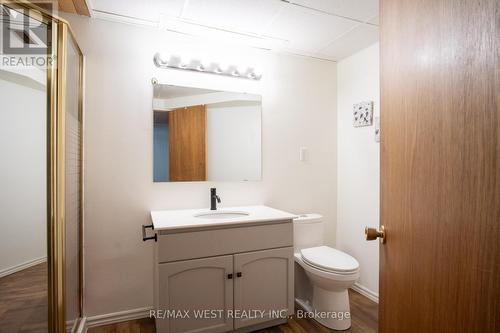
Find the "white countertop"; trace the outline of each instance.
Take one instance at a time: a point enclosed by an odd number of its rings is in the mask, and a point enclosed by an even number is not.
[[[160,211],[151,211],[151,218],[155,230],[170,230],[203,227],[218,227],[226,225],[248,224],[273,222],[293,219],[297,217],[296,215],[262,205],[257,206],[222,207],[214,211],[207,209],[164,210]],[[202,218],[195,215],[216,212],[246,212],[250,214],[231,218],[222,219],[212,218]]]

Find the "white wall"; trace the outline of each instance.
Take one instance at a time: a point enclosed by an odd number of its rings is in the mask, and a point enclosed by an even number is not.
[[[86,57],[85,169],[85,311],[88,316],[144,307],[153,305],[153,242],[143,243],[141,237],[141,225],[150,223],[149,210],[209,207],[209,187],[216,186],[225,206],[262,203],[293,212],[317,212],[323,214],[327,223],[327,239],[332,245],[335,241],[336,194],[336,63],[300,57],[283,56],[255,50],[237,50],[215,45],[189,44],[166,32],[67,15]],[[153,123],[152,104],[153,90],[150,82],[152,77],[157,77],[161,83],[261,94],[263,103],[263,180],[259,182],[221,182],[153,183],[152,130]],[[160,69],[153,65],[153,56],[156,51],[168,50],[192,52],[193,56],[208,57],[225,57],[232,61],[246,60],[261,65],[264,77],[260,82],[199,73]],[[300,146],[309,147],[309,159],[305,164],[298,159]]]
[[[338,182],[337,205],[337,247],[355,257],[360,263],[361,274],[359,284],[375,294],[378,294],[378,266],[379,262],[378,245],[377,241],[367,242],[364,238],[364,226],[379,227],[379,200],[380,156],[379,143],[374,142],[374,126],[354,128],[352,124],[352,110],[353,104],[363,101],[374,100],[374,110],[375,116],[379,116],[379,47],[377,43],[339,62],[337,67],[338,129],[338,165],[337,174]]]
[[[227,105],[228,103],[208,105],[207,112],[208,180],[214,180],[234,181],[253,180],[261,180],[261,107],[260,102],[256,103],[233,102]]]
[[[46,219],[47,215],[46,198],[46,120],[47,116],[46,105],[46,90],[38,81],[12,73],[0,71],[0,154],[1,158],[0,167],[0,276],[8,272],[12,272],[24,264],[45,258],[47,254],[46,239]],[[29,76],[33,71],[26,71]],[[45,71],[35,71],[41,73]]]

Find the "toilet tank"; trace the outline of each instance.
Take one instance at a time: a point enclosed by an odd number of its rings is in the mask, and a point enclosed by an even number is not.
[[[302,214],[293,221],[294,241],[294,251],[297,252],[301,250],[301,249],[319,246],[323,245],[324,239],[323,237],[324,231],[322,215],[316,214]]]

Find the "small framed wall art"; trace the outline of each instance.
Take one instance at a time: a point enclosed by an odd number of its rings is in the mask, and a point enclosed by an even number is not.
[[[371,126],[373,123],[373,101],[367,101],[359,103],[353,105],[353,126],[356,127]]]

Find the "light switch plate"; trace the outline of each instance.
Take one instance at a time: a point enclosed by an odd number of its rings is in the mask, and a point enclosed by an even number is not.
[[[302,162],[306,162],[307,156],[307,149],[308,151],[307,147],[300,147],[299,152],[299,160]]]
[[[353,105],[353,127],[371,126],[373,123],[373,101],[367,101],[359,103]]]

